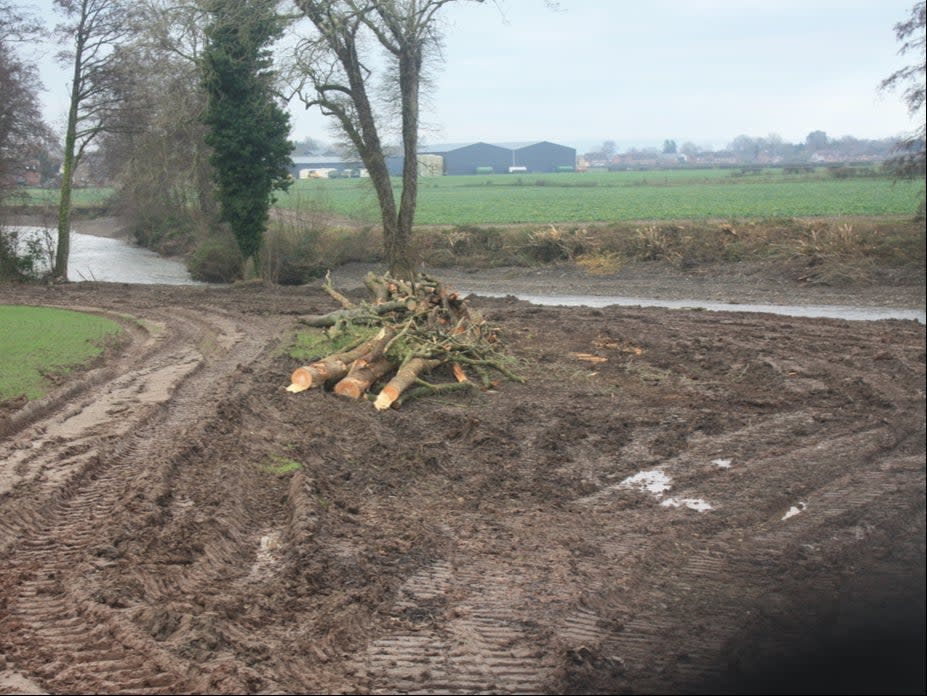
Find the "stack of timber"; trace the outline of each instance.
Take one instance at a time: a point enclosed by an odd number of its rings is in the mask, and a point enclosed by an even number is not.
[[[369,273],[364,282],[371,296],[370,301],[356,304],[335,289],[328,275],[323,287],[342,308],[327,314],[301,317],[300,321],[312,327],[323,327],[332,335],[344,333],[349,326],[369,327],[368,335],[354,346],[321,358],[294,371],[288,391],[296,393],[315,387],[331,388],[339,395],[355,398],[369,396],[378,410],[382,411],[423,395],[470,389],[490,389],[494,384],[492,374],[498,373],[514,381],[523,381],[506,368],[497,329],[488,326],[482,317],[454,292],[449,292],[439,281],[422,274],[410,282]],[[437,376],[442,369],[453,378],[443,382],[426,381],[423,376],[430,373]],[[371,392],[381,383],[382,387],[374,398]]]

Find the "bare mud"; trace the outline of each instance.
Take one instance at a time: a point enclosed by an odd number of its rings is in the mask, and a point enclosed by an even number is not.
[[[36,403],[6,402],[0,418],[0,689],[23,693],[923,693],[925,639],[925,326],[909,321],[858,322],[650,308],[541,308],[511,299],[470,298],[500,328],[525,383],[502,382],[490,392],[418,401],[385,413],[326,392],[285,393],[295,362],[282,352],[300,316],[335,308],[322,290],[246,284],[225,288],[80,283],[55,287],[1,286],[0,302],[61,306],[109,313],[127,328],[126,346]]]

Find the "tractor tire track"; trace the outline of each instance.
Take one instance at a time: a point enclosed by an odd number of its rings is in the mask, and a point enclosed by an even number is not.
[[[12,658],[20,672],[33,675],[51,691],[84,690],[90,683],[96,691],[111,693],[168,693],[195,689],[204,669],[178,659],[94,593],[93,577],[110,563],[101,552],[101,542],[116,531],[124,517],[134,515],[140,499],[162,490],[195,432],[207,423],[237,366],[256,360],[276,331],[269,323],[264,331],[243,331],[234,320],[216,313],[176,309],[152,314],[167,330],[154,349],[146,347],[138,355],[144,359],[142,370],[131,369],[130,360],[121,361],[127,371],[100,386],[89,386],[76,407],[64,409],[35,428],[29,454],[21,463],[34,474],[20,489],[30,487],[36,492],[4,501],[4,564],[0,579],[7,596],[0,621],[12,650]],[[61,455],[83,441],[88,447],[72,457],[69,468],[48,486],[39,472],[59,470],[70,461]],[[44,647],[26,656],[19,647],[24,645]]]

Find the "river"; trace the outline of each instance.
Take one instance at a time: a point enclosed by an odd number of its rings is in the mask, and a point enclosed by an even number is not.
[[[128,243],[123,240],[72,232],[72,237],[68,276],[73,281],[98,281],[149,284],[192,285],[201,283],[192,280],[184,264],[178,260],[162,257],[154,252]],[[694,299],[670,300],[635,297],[588,295],[565,295],[552,292],[547,294],[513,294],[520,299],[541,305],[555,305],[601,307],[613,305],[695,309],[711,311],[772,313],[786,316],[830,318],[853,320],[905,319],[925,323],[925,311],[916,309],[837,306],[750,304],[727,303]],[[473,293],[488,296],[506,296],[495,286],[491,292],[475,283],[470,287],[456,288],[463,294]],[[33,234],[41,234],[42,229],[22,227],[16,229]]]
[[[167,284],[172,285],[199,284],[192,280],[184,263],[175,259],[165,258],[150,250],[130,244],[124,240],[90,235],[72,231],[68,270],[68,278],[73,281],[94,281],[148,284]],[[17,227],[16,230],[23,234],[44,236],[44,229],[36,227]]]

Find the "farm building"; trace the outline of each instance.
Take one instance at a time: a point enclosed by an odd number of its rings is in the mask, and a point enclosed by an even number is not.
[[[426,157],[441,157],[443,161],[443,175],[520,172],[536,173],[574,170],[576,160],[576,149],[544,141],[530,143],[491,143],[479,142],[475,143],[434,145],[420,148],[419,153],[420,161]],[[401,174],[402,158],[393,158],[390,163],[390,173],[396,175]]]
[[[333,173],[340,174],[348,170],[360,172],[363,167],[362,162],[346,160],[339,157],[329,156],[300,156],[291,158],[290,175],[295,179],[318,178],[327,178]]]

